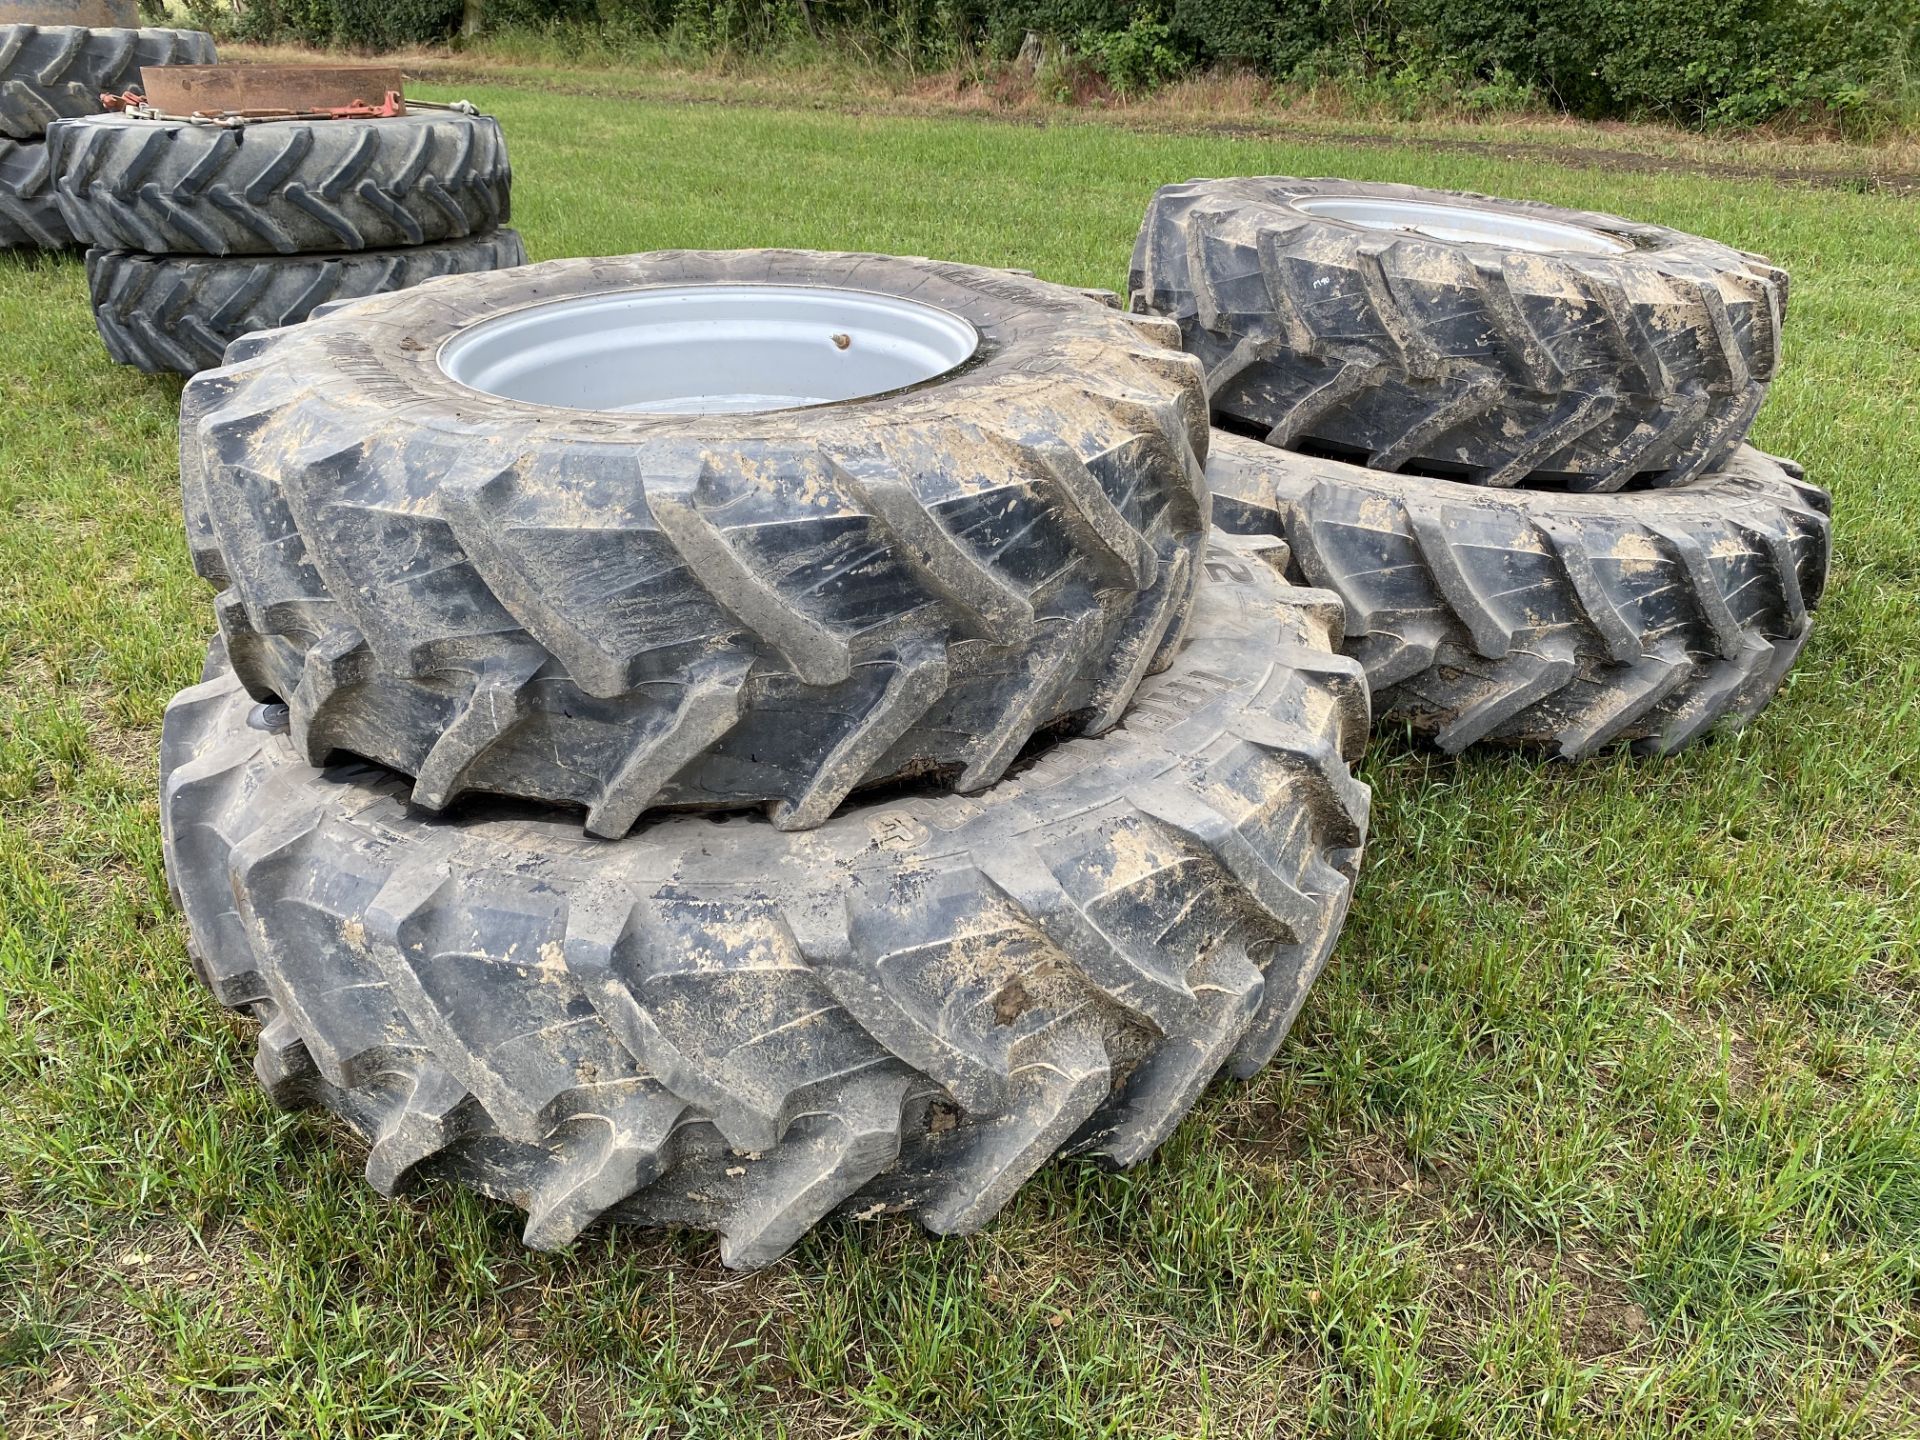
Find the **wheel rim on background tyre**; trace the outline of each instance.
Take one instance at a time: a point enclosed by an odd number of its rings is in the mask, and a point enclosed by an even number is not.
[[[1370,723],[1360,667],[1334,653],[1342,614],[1334,596],[1285,584],[1279,541],[1218,537],[1189,642],[1110,737],[1064,741],[983,796],[905,795],[853,805],[814,832],[785,835],[757,818],[663,817],[617,844],[590,841],[562,819],[507,807],[450,820],[407,809],[404,784],[368,766],[308,767],[275,712],[252,702],[221,663],[170,706],[163,740],[162,828],[169,876],[187,914],[198,971],[220,1000],[260,1018],[259,1078],[283,1105],[319,1104],[345,1117],[370,1143],[367,1178],[388,1194],[417,1174],[446,1176],[528,1209],[527,1243],[560,1247],[601,1217],[718,1230],[729,1266],[768,1264],[826,1214],[912,1213],[937,1234],[978,1229],[1043,1162],[1064,1149],[1132,1165],[1158,1146],[1221,1067],[1247,1077],[1272,1057],[1339,933],[1364,844],[1368,791],[1351,776]]]
[[[1559,252],[1621,255],[1632,248],[1629,243],[1591,228],[1523,214],[1503,214],[1482,206],[1380,197],[1325,195],[1296,198],[1292,203],[1295,210],[1386,232],[1409,232],[1452,242],[1495,244],[1542,254]]]

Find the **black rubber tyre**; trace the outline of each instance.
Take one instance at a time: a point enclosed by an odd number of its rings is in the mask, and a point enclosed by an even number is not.
[[[112,360],[148,371],[191,375],[220,365],[227,346],[242,335],[302,323],[319,307],[407,289],[440,276],[493,271],[526,264],[524,245],[515,230],[508,229],[402,250],[285,257],[148,256],[137,252],[90,250],[85,260],[97,326]]]
[[[1329,953],[1343,920],[1364,841],[1369,794],[1349,773],[1369,727],[1360,667],[1336,654],[1341,609],[1333,596],[1286,587],[1264,557],[1285,555],[1277,541],[1219,539],[1191,639],[1169,672],[1146,683],[1122,731],[1063,743],[983,797],[925,796],[856,805],[808,835],[784,835],[756,819],[666,818],[616,845],[589,841],[562,820],[510,809],[457,821],[409,812],[401,784],[371,767],[308,768],[271,709],[253,704],[229,673],[180,694],[168,710],[163,743],[163,823],[168,871],[185,910],[198,971],[220,1000],[262,1019],[257,1073],[278,1102],[336,1110],[369,1141],[368,1180],[390,1194],[416,1173],[446,1176],[528,1209],[527,1244],[562,1247],[598,1217],[720,1231],[728,1266],[768,1264],[824,1215],[912,1212],[936,1234],[979,1229],[1038,1166],[1063,1149],[1131,1166],[1161,1144],[1219,1069],[1248,1077],[1270,1060]]]
[[[74,234],[90,246],[158,254],[245,255],[324,253],[402,248],[484,233],[509,219],[510,173],[504,141],[492,116],[420,110],[393,118],[271,122],[231,128],[109,115],[60,122],[50,129],[60,205]]]
[[[1787,294],[1786,272],[1716,242],[1607,215],[1405,186],[1268,178],[1202,181],[1165,187],[1155,196],[1137,241],[1131,274],[1132,306],[1177,320],[1189,351],[1204,360],[1216,421],[1286,448],[1498,487],[1527,483],[1577,491],[1683,483],[1718,466],[1744,438],[1776,367]],[[1619,253],[1546,252],[1480,240],[1446,240],[1407,230],[1386,231],[1299,208],[1333,200],[1467,205],[1501,223],[1557,225],[1632,247]]]
[[[212,36],[202,31],[157,28],[115,29],[14,24],[0,26],[0,136],[31,140],[43,136],[58,119],[99,114],[102,93],[122,93],[137,85],[142,67],[172,64],[211,64],[216,60]]]
[[[1452,753],[1479,742],[1549,747],[1573,760],[1628,740],[1650,753],[1671,753],[1719,724],[1737,728],[1763,709],[1801,650],[1825,583],[1829,559],[1828,495],[1805,482],[1797,466],[1742,446],[1724,471],[1666,489],[1601,496],[1482,489],[1289,454],[1240,437],[1217,434],[1208,467],[1220,529],[1287,536],[1295,579],[1339,593],[1347,608],[1345,651],[1365,665],[1380,719],[1409,723]]]
[[[236,669],[256,696],[290,703],[295,735],[313,763],[344,750],[416,776],[415,802],[436,810],[471,790],[587,807],[590,832],[617,837],[648,807],[770,805],[783,829],[817,825],[856,785],[920,774],[972,791],[996,781],[1035,732],[1061,725],[1096,734],[1117,722],[1140,679],[1168,663],[1191,599],[1206,524],[1205,411],[1197,365],[1119,313],[1045,282],[928,260],[760,251],[571,260],[435,282],[240,343],[183,396],[182,469],[189,537],[200,573],[226,588],[217,606]],[[886,396],[763,413],[701,416],[572,411],[481,395],[449,379],[435,356],[455,331],[533,302],[627,292],[637,286],[727,284],[847,287],[935,304],[974,323],[983,348],[956,373]]]
[[[51,163],[45,143],[0,139],[0,248],[32,248],[61,249],[74,243],[58,208],[51,179]]]

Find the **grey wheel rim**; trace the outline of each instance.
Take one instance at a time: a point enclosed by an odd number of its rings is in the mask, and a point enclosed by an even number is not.
[[[1453,243],[1488,243],[1538,253],[1620,254],[1631,250],[1632,245],[1595,230],[1565,222],[1465,204],[1431,202],[1367,196],[1323,195],[1295,198],[1293,208],[1318,217],[1383,231],[1406,231]]]
[[[537,305],[475,325],[448,340],[438,358],[448,377],[472,389],[507,399],[577,410],[664,414],[756,413],[854,400],[899,391],[949,372],[973,356],[981,340],[973,325],[956,314],[918,301],[846,288],[731,284],[638,289]]]

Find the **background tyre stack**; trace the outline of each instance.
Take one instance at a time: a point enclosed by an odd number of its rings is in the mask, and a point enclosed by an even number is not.
[[[30,4],[0,3],[0,248],[64,249],[75,242],[58,208],[47,131],[58,119],[100,113],[102,93],[120,94],[136,84],[143,66],[213,63],[213,37],[200,31],[138,27],[135,0],[39,0]]]
[[[1222,527],[1284,533],[1296,578],[1337,591],[1347,606],[1345,649],[1368,669],[1377,715],[1407,724],[1451,752],[1479,742],[1539,747],[1575,759],[1624,742],[1660,754],[1753,718],[1778,688],[1806,640],[1828,569],[1829,498],[1794,465],[1743,444],[1779,361],[1788,277],[1761,257],[1682,233],[1592,212],[1386,184],[1271,178],[1192,181],[1157,193],[1136,243],[1131,279],[1133,307],[1177,322],[1184,347],[1204,363],[1217,437],[1210,473]]]
[[[194,373],[218,365],[228,345],[244,334],[303,322],[318,306],[407,288],[441,276],[492,270],[525,263],[521,237],[503,224],[510,216],[510,168],[497,121],[464,108],[415,105],[388,117],[234,119],[221,123],[174,118],[168,108],[60,122],[49,132],[59,211],[76,239],[86,244],[89,288],[100,333],[113,360],[152,372]],[[167,77],[170,86],[217,98],[194,106],[197,116],[264,108],[242,86],[267,67],[222,68]],[[242,95],[249,103],[222,108],[222,94]]]

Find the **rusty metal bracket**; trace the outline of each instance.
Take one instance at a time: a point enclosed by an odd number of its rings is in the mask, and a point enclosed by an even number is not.
[[[152,104],[167,112],[182,114],[214,114],[237,113],[305,114],[345,107],[404,90],[404,74],[397,65],[360,63],[232,64],[144,66],[139,85]]]
[[[222,128],[240,128],[251,125],[277,122],[393,118],[417,109],[472,115],[480,113],[470,102],[460,101],[442,103],[402,98],[398,91],[388,91],[378,107],[359,100],[346,105],[306,111],[278,110],[169,112],[156,107],[139,91],[133,89],[122,94],[101,94],[103,109],[135,119],[178,122]]]
[[[249,64],[167,65],[142,68],[139,85],[125,94],[102,96],[106,109],[138,118],[169,120],[231,128],[272,122],[403,117],[412,108],[478,113],[464,102],[444,106],[405,99],[403,70],[391,64]]]

